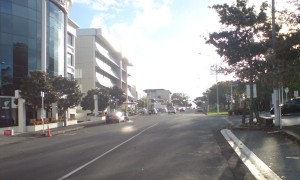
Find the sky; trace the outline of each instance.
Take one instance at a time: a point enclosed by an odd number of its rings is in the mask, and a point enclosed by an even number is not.
[[[216,75],[210,70],[210,66],[222,63],[221,59],[215,52],[213,46],[206,44],[203,37],[213,32],[217,32],[220,27],[219,20],[216,12],[208,7],[217,4],[231,4],[232,0],[73,0],[73,4],[69,16],[73,20],[82,28],[102,28],[103,36],[134,65],[129,70],[131,80],[136,86],[138,90],[151,89],[164,89],[169,90],[173,93],[184,93],[192,99],[203,95],[201,94],[218,81],[232,80],[234,76],[225,76],[221,74]]]

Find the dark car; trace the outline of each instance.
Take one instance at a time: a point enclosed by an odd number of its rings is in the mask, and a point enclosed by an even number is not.
[[[151,108],[153,109],[149,109],[148,112],[149,115],[153,114],[157,114],[158,112],[156,108]]]
[[[146,114],[147,113],[147,109],[145,108],[139,108],[137,112],[140,114]]]
[[[300,97],[296,97],[298,98],[294,98],[288,101],[284,104],[280,106],[281,108],[281,113],[282,115],[291,114],[295,114],[300,113]],[[272,107],[270,111],[270,114],[274,114],[274,107]]]
[[[180,107],[179,110],[179,112],[186,112],[186,108],[184,107]]]
[[[124,118],[126,118],[122,112],[118,111],[115,112],[107,113],[106,118],[106,123],[118,123],[123,122],[127,119]],[[128,116],[127,117],[128,119]]]

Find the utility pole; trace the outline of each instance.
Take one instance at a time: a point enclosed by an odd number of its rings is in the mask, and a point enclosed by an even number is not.
[[[215,71],[216,75],[216,94],[217,98],[216,96],[217,100],[217,113],[218,113],[220,112],[219,107],[219,91],[218,80],[218,76],[219,66],[218,66],[216,58],[211,55],[207,55],[200,53],[198,53],[198,54],[212,57],[216,62],[215,66],[214,64],[214,69],[212,68],[213,66],[211,66],[211,70],[214,71]]]
[[[217,113],[219,113],[219,92],[218,79],[218,68],[217,70],[218,66],[216,64],[216,71],[215,69],[216,77],[216,81],[217,95]]]
[[[279,99],[279,95],[278,84],[279,86],[278,79],[278,65],[275,59],[273,59],[273,66],[274,78],[275,80],[273,92],[274,94],[274,108],[275,122],[275,126],[280,126],[280,116]],[[273,53],[275,53],[275,18],[275,0],[272,0],[272,43]]]

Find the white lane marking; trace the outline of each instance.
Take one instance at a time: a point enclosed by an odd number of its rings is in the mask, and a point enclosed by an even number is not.
[[[251,151],[229,130],[228,129],[224,129],[220,131],[230,145],[235,151],[236,153],[248,168],[255,177],[260,180],[267,179],[277,180],[281,180],[281,178],[275,173],[262,161]]]
[[[285,157],[288,159],[292,159],[299,160],[300,158],[298,157]]]
[[[87,166],[91,164],[97,160],[103,157],[108,154],[114,150],[127,143],[133,139],[140,135],[151,128],[152,128],[157,125],[159,124],[157,122],[156,124],[152,124],[154,125],[148,127],[137,134],[128,139],[120,144],[107,151],[101,155],[95,158],[81,166],[72,171],[65,175],[59,178],[58,180],[62,180],[69,177],[70,176],[79,171]]]

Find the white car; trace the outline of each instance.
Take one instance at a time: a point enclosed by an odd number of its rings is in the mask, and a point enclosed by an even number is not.
[[[197,112],[203,112],[203,108],[198,106],[197,109],[196,107]]]
[[[171,106],[169,106],[167,107],[168,113],[168,114],[172,114],[170,113],[176,114],[176,110],[175,107]]]

